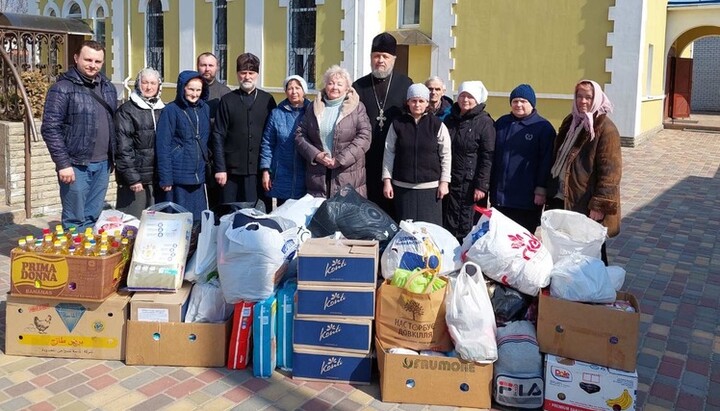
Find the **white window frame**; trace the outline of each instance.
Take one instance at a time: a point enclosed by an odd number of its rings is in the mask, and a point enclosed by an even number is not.
[[[150,48],[148,44],[148,36],[149,30],[148,24],[147,7],[151,0],[140,0],[140,5],[144,4],[145,7],[142,14],[145,14],[144,21],[145,28],[144,39],[145,48],[144,59],[144,67],[149,67],[148,55]],[[166,11],[166,6],[167,0],[159,0],[161,4],[161,12],[163,15],[163,38],[164,36],[164,13],[169,10],[169,4]],[[162,60],[162,68],[152,67],[159,72],[164,79],[165,75],[164,71],[165,65],[164,52],[163,51]]]
[[[421,0],[398,0],[398,28],[416,28],[420,26],[420,6]],[[411,23],[405,23],[404,18],[406,3],[410,1],[416,3],[415,6],[417,10],[418,16],[418,21]]]
[[[66,2],[63,6],[63,11],[62,15],[66,18],[87,19],[87,10],[83,2],[76,0]],[[73,14],[73,15],[70,14],[70,10],[73,5],[77,5],[80,10],[80,15]]]

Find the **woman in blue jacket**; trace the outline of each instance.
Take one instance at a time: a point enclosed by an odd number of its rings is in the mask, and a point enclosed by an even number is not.
[[[511,113],[503,116],[495,122],[496,137],[490,184],[490,201],[494,207],[533,234],[539,224],[543,206],[546,201],[546,184],[552,164],[553,153],[553,144],[556,134],[554,128],[546,119],[539,115],[535,108],[536,100],[535,92],[529,84],[520,84],[510,94]]]
[[[187,70],[178,75],[176,99],[165,107],[158,121],[156,143],[157,168],[159,184],[164,194],[163,201],[171,201],[182,206],[192,213],[194,220],[200,220],[201,212],[208,207],[205,186],[205,172],[208,159],[208,141],[210,133],[210,122],[209,107],[206,103],[209,93],[208,86],[198,72]]]
[[[301,76],[291,75],[284,80],[284,87],[287,98],[280,103],[277,108],[273,109],[268,119],[262,138],[260,154],[260,168],[262,172],[261,180],[263,188],[269,197],[275,198],[278,206],[283,204],[288,199],[298,199],[306,194],[305,177],[305,160],[296,152],[294,138],[295,132],[301,121],[310,102],[305,96],[307,92],[307,83]]]

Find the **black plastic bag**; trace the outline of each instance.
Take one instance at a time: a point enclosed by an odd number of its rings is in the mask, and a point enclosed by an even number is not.
[[[521,320],[525,319],[526,313],[533,297],[524,294],[510,287],[496,283],[491,299],[497,323],[501,325],[508,322]]]
[[[381,253],[398,231],[398,226],[392,218],[377,205],[358,194],[351,185],[346,185],[333,196],[327,200],[317,209],[310,222],[308,228],[314,237],[323,237],[332,235],[339,230],[347,239],[370,240],[378,240]]]

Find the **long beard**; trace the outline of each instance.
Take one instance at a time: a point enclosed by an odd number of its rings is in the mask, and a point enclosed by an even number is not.
[[[388,77],[389,77],[392,72],[392,68],[389,68],[385,70],[378,69],[372,70],[372,76],[379,79],[384,79]]]
[[[255,87],[255,83],[253,82],[243,82],[240,84],[240,88],[244,91],[247,92],[251,92]]]

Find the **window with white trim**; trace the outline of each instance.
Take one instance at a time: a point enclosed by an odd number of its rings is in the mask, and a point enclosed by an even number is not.
[[[67,18],[82,19],[82,11],[79,5],[75,2],[70,6],[67,16],[66,15]]]
[[[106,23],[105,12],[102,6],[97,6],[93,14],[91,14],[92,18],[91,17],[93,28],[93,40],[97,41],[105,46],[106,52],[106,59],[107,57],[106,34]],[[104,63],[100,71],[104,74],[106,74],[107,61],[105,65]]]
[[[215,38],[214,53],[217,57],[218,69],[217,67],[216,79],[223,83],[225,83],[227,79],[227,0],[215,0]]]
[[[288,70],[289,74],[295,74],[304,78],[307,82],[309,88],[315,88],[315,56],[316,34],[316,14],[317,8],[314,0],[290,0],[289,5],[289,51]]]
[[[398,2],[399,6],[399,27],[407,27],[418,26],[420,22],[420,0],[401,0]]]
[[[147,5],[146,18],[146,31],[147,35],[146,44],[146,65],[155,69],[163,76],[164,64],[164,33],[162,4],[160,0],[150,0]]]

